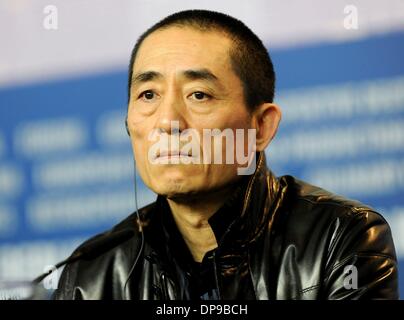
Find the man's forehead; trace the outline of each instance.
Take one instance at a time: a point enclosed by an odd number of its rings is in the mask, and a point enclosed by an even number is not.
[[[209,68],[209,64],[226,63],[229,59],[229,49],[231,42],[229,38],[223,35],[223,33],[215,30],[209,31],[203,31],[189,27],[171,27],[160,30],[158,30],[146,37],[140,47],[135,60],[135,69],[144,68],[145,64],[157,62],[162,63],[171,59],[182,58],[190,63],[194,59],[198,66],[193,65],[188,68]]]
[[[218,44],[223,47],[231,41],[229,36],[225,32],[221,30],[212,28],[204,30],[196,27],[188,26],[170,26],[158,29],[149,34],[143,41],[142,45],[148,42],[152,42],[156,40],[160,42],[164,41],[166,43],[174,42],[175,43],[182,39],[193,39],[198,40],[203,38],[207,41],[211,40],[214,44],[219,37],[222,41]]]

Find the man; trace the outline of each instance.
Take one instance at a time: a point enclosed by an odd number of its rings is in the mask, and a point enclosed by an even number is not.
[[[55,299],[175,299],[198,300],[227,299],[398,299],[397,262],[389,226],[380,214],[359,202],[348,200],[289,176],[277,178],[266,168],[264,150],[274,137],[281,117],[280,107],[273,103],[275,76],[271,60],[261,41],[242,22],[223,14],[200,10],[178,12],[159,22],[141,36],[132,53],[129,75],[127,125],[139,173],[146,185],[158,195],[157,201],[139,210],[109,231],[95,238],[108,239],[121,230],[132,230],[131,236],[88,257],[69,264],[65,267],[55,294]],[[227,137],[226,144],[214,139],[206,144],[206,138]],[[76,253],[95,241],[90,240],[77,249]],[[239,147],[248,161],[240,161]]]

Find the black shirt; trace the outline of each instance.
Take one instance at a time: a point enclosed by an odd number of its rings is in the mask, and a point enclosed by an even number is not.
[[[214,256],[217,249],[212,250],[206,253],[201,263],[195,261],[178,228],[173,217],[167,201],[164,197],[159,196],[157,201],[162,212],[162,220],[164,235],[168,245],[167,247],[174,259],[173,263],[188,275],[188,283],[182,284],[189,286],[190,290],[183,290],[191,293],[192,297],[182,297],[194,300],[216,300],[220,299],[220,295],[215,272]],[[240,214],[242,209],[242,201],[246,185],[243,180],[222,207],[209,219],[209,223],[213,231],[219,246],[226,231]]]
[[[201,300],[217,300],[220,298],[216,282],[214,267],[213,262],[213,251],[206,253],[203,262],[193,262],[193,270],[192,274],[194,279],[194,294]]]

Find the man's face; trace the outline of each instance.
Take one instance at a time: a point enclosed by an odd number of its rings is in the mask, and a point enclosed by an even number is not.
[[[158,160],[171,160],[175,157],[188,157],[183,154],[172,154],[165,152],[157,152],[157,159],[150,159],[149,154],[150,149],[157,141],[150,139],[150,133],[154,131],[166,132],[170,138],[179,132],[172,132],[173,121],[177,121],[180,133],[193,128],[203,137],[203,129],[234,130],[251,128],[251,116],[245,104],[242,83],[231,67],[229,52],[232,42],[221,33],[212,31],[203,32],[190,28],[171,27],[153,33],[145,39],[139,50],[133,67],[131,95],[128,112],[128,126],[138,170],[145,184],[156,193],[172,197],[209,192],[219,189],[237,180],[237,161],[226,165],[226,142],[223,138],[221,150],[223,157],[222,164],[207,163],[193,164],[175,163],[163,164]],[[212,139],[212,152],[217,148]]]

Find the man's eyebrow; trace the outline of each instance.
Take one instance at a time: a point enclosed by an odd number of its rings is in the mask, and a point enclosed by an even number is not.
[[[180,73],[189,80],[206,80],[212,82],[219,83],[218,79],[210,70],[202,68],[204,69],[193,69],[185,70]],[[141,72],[133,75],[132,80],[132,86],[137,84],[155,80],[163,78],[162,74],[156,71],[144,71],[146,72]]]
[[[155,71],[145,71],[147,72],[143,72],[135,74],[132,77],[132,85],[134,85],[138,83],[142,83],[158,79],[158,78],[162,78],[164,76],[160,73]]]
[[[193,70],[186,70],[182,72],[183,75],[190,80],[207,80],[212,82],[216,82],[220,81],[218,79],[210,70],[206,69],[197,69]]]

